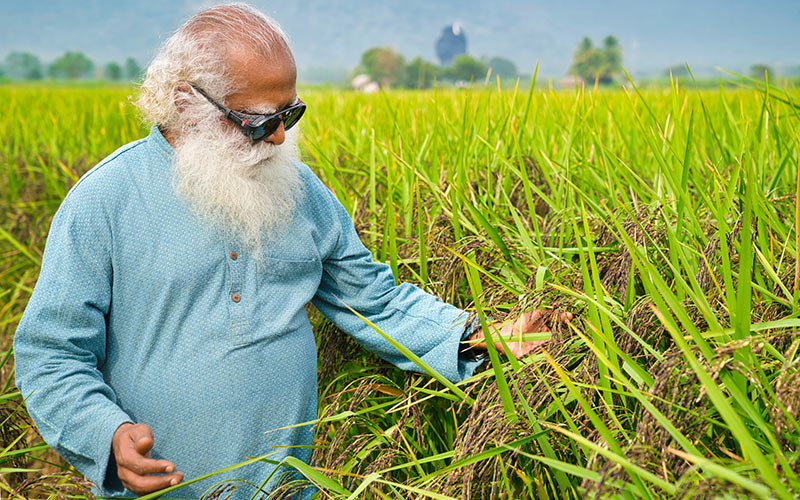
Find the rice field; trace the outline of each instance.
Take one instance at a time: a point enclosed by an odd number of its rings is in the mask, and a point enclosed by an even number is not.
[[[740,89],[693,90],[682,82],[660,90],[541,91],[524,88],[385,92],[377,95],[310,89],[300,94],[309,107],[302,123],[304,159],[348,208],[364,243],[393,270],[398,281],[409,281],[485,320],[511,318],[530,308],[552,309],[552,335],[542,351],[518,360],[493,353],[468,383],[452,385],[439,376],[404,373],[368,353],[310,308],[318,343],[320,404],[313,464],[292,463],[330,499],[795,498],[800,494],[800,235],[799,92],[743,81]],[[3,86],[0,90],[4,113],[0,123],[0,201],[3,215],[0,234],[0,497],[85,497],[86,485],[37,436],[13,383],[11,341],[36,279],[51,217],[72,184],[89,168],[120,145],[147,134],[127,99],[132,88],[63,88]],[[556,310],[574,313],[570,323],[555,322]],[[292,493],[292,483],[273,497]],[[222,488],[209,496],[225,498]]]

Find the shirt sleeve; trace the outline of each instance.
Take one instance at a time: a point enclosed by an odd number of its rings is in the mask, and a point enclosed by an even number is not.
[[[45,441],[106,494],[118,494],[125,491],[117,477],[115,468],[107,471],[110,457],[112,436],[120,424],[133,421],[118,405],[114,391],[105,383],[99,368],[105,363],[106,319],[111,301],[112,268],[111,263],[111,230],[101,204],[93,200],[79,201],[68,195],[54,216],[46,244],[39,276],[33,292],[15,333],[14,344],[16,383],[25,400],[28,411]]]
[[[334,212],[331,227],[340,232],[331,253],[324,258],[321,282],[312,303],[323,314],[365,348],[404,370],[422,371],[414,362],[410,361],[369,325],[347,308],[348,306],[369,320],[383,332],[410,350],[447,379],[456,382],[469,377],[481,362],[459,355],[460,343],[471,331],[466,327],[468,314],[409,283],[396,284],[389,265],[374,261],[370,252],[362,243],[346,210],[329,190],[323,189],[331,200]]]

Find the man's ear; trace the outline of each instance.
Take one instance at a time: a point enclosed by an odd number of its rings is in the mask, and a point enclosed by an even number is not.
[[[189,100],[194,94],[194,92],[190,85],[185,83],[181,83],[176,86],[173,91],[173,96],[175,105],[179,113],[183,111]]]

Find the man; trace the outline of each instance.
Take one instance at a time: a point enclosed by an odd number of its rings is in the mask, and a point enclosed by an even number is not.
[[[244,4],[207,9],[187,21],[165,44],[149,68],[136,105],[153,126],[148,137],[120,148],[83,176],[68,193],[52,221],[38,282],[15,335],[16,376],[30,413],[46,441],[96,485],[98,494],[115,497],[146,494],[269,452],[275,462],[291,455],[308,462],[313,435],[310,427],[285,427],[316,419],[316,344],[303,306],[309,301],[362,345],[405,370],[417,368],[347,307],[357,310],[452,381],[469,377],[479,361],[458,355],[461,340],[481,333],[465,327],[466,314],[407,283],[396,286],[388,266],[375,262],[360,241],[344,208],[308,167],[297,161],[298,121],[305,109],[295,90],[296,66],[285,35],[275,22]],[[197,497],[220,479],[239,477],[259,486],[270,475],[275,465],[261,462],[175,490],[179,497]],[[497,325],[503,335],[540,330],[536,311],[511,324]],[[537,345],[533,342],[511,342],[512,354],[522,356]],[[234,496],[248,499],[255,490],[242,486]]]

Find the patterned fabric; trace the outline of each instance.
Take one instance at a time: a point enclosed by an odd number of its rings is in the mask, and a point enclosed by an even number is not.
[[[375,262],[358,237],[347,211],[306,165],[298,162],[306,193],[283,237],[269,242],[263,264],[256,262],[245,250],[201,223],[171,189],[172,148],[154,126],[149,136],[120,148],[84,175],[68,194],[53,218],[37,284],[19,325],[14,342],[16,382],[44,439],[108,496],[131,496],[119,481],[110,451],[112,435],[124,421],[149,424],[156,437],[152,457],[172,460],[187,480],[269,452],[277,462],[290,454],[308,462],[310,449],[285,447],[312,444],[312,426],[277,429],[317,418],[316,345],[304,306],[310,301],[326,316],[366,348],[407,371],[418,368],[341,303],[345,302],[451,380],[458,381],[470,376],[480,361],[467,361],[457,356],[467,314],[406,282],[396,286],[389,266]],[[275,466],[260,462],[173,491],[173,497],[198,497],[210,486],[226,478],[242,478],[260,486]],[[250,498],[253,488],[240,487],[233,498]]]

